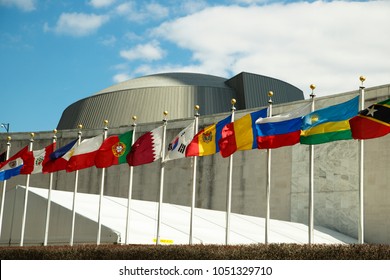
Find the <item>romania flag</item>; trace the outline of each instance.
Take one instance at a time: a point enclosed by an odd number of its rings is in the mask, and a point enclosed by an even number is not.
[[[256,119],[263,118],[267,117],[267,108],[248,114],[237,120],[226,125],[222,130],[222,136],[218,144],[219,144],[220,152],[223,157],[227,157],[234,153],[235,151],[240,150],[246,150],[257,149],[256,128]]]
[[[349,120],[350,119],[358,114],[359,96],[356,97],[346,102],[335,105],[318,110],[315,111],[305,116],[303,122],[301,130],[300,143],[303,144],[319,144],[334,141],[352,139],[352,135]]]
[[[227,124],[231,122],[231,114],[229,116],[215,124],[213,124],[203,129],[196,134],[188,146],[186,150],[186,157],[193,156],[202,156],[211,155],[219,152],[219,148],[218,143],[222,136],[222,130]]]

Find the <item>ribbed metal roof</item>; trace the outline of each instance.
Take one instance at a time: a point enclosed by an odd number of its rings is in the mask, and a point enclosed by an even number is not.
[[[102,120],[108,119],[111,127],[117,127],[131,124],[131,116],[136,115],[141,123],[149,122],[154,122],[162,119],[165,109],[169,112],[169,119],[176,119],[192,117],[194,113],[194,105],[200,105],[199,114],[206,115],[230,111],[230,101],[234,96],[234,90],[225,84],[226,79],[210,75],[190,73],[167,73],[163,74],[157,74],[126,81],[103,90],[92,96],[80,100],[72,104],[65,109],[58,125],[56,129],[68,129],[77,127],[78,124],[82,124],[86,128],[94,128],[102,126]]]
[[[151,88],[156,87],[189,86],[198,86],[211,87],[230,88],[224,83],[227,79],[221,77],[210,75],[195,73],[159,73],[161,74],[156,74],[137,78],[125,81],[102,90],[96,93],[97,94],[126,90],[130,89]]]
[[[80,100],[72,104],[65,109],[56,129],[69,129],[76,128],[78,124],[82,124],[85,128],[97,128],[102,126],[103,120],[109,120],[110,127],[117,127],[127,125],[131,122],[131,116],[137,115],[138,121],[142,123],[158,121],[162,119],[162,111],[168,110],[170,119],[190,118],[194,115],[194,105],[200,105],[200,115],[209,115],[231,111],[231,98],[237,99],[236,108],[239,110],[249,108],[267,106],[266,92],[274,89],[277,93],[275,101],[282,103],[303,99],[302,91],[282,81],[267,77],[248,73],[239,74],[229,80],[217,76],[195,73],[162,73],[129,80],[104,89],[89,97]]]

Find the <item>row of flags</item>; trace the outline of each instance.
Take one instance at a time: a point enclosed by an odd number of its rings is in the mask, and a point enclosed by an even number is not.
[[[311,112],[309,103],[289,113],[267,117],[267,108],[248,114],[233,122],[231,115],[214,124],[206,127],[194,135],[194,121],[186,127],[169,143],[167,152],[164,161],[194,156],[205,156],[220,153],[222,157],[228,157],[238,150],[265,149],[271,149],[294,145],[298,143],[312,145],[340,140],[357,139],[368,139],[384,136],[390,132],[390,99],[375,104],[358,113],[359,97],[357,96],[348,101]],[[163,125],[141,136],[133,143],[133,131],[129,131],[119,135],[113,135],[104,140],[104,133],[80,142],[76,139],[56,150],[55,142],[41,150],[30,151],[27,145],[13,156],[6,160],[4,154],[0,154],[0,182],[20,174],[49,173],[64,170],[70,172],[94,166],[98,168],[105,168],[127,162],[131,166],[136,166],[151,163],[161,158],[162,150]]]

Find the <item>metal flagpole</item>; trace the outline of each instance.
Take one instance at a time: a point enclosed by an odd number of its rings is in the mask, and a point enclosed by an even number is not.
[[[233,161],[233,155],[232,153],[229,157],[229,176],[227,192],[226,203],[226,224],[225,241],[225,245],[229,245],[230,233],[230,215],[231,211],[232,181]],[[231,102],[232,106],[231,111],[231,122],[234,122],[234,116],[236,108],[235,109],[236,100],[232,98]]]
[[[358,234],[358,243],[363,245],[364,241],[364,140],[359,140],[359,211]],[[364,91],[365,87],[364,88],[363,84],[366,78],[364,76],[360,76],[361,85],[359,89],[360,89],[360,110],[364,110],[365,108],[365,95]]]
[[[0,221],[0,238],[1,236],[2,226],[3,216],[4,208],[5,198],[6,190],[7,180],[4,180],[3,184],[3,188],[1,204]],[[10,159],[9,158],[10,149],[11,145],[11,138],[9,135],[7,138],[7,145],[6,156],[6,160]]]
[[[79,170],[76,170],[75,173],[75,178],[74,191],[72,207],[72,220],[71,229],[70,246],[73,246],[74,242],[74,237],[75,223],[75,219],[76,201],[76,197],[78,185],[78,176]],[[78,135],[78,145],[80,145],[82,132],[81,133],[82,126],[80,123],[78,127],[79,128]]]
[[[309,148],[309,156],[310,160],[309,171],[309,219],[309,225],[308,230],[309,228],[308,237],[308,243],[312,245],[314,230],[313,232],[314,226],[314,145],[310,145]],[[311,106],[311,111],[312,113],[315,109],[314,99],[315,95],[314,93],[315,85],[311,84],[310,87],[312,91],[310,95],[312,101]]]
[[[45,231],[44,242],[44,246],[47,246],[48,239],[49,225],[50,219],[51,201],[51,194],[53,182],[53,172],[50,173],[49,185],[48,194],[47,211],[46,216]],[[54,133],[52,141],[54,143],[56,143],[56,139],[57,139],[56,135],[57,131],[58,130],[54,129],[53,132]]]
[[[166,132],[167,118],[168,112],[164,111],[164,116],[163,123],[164,121],[163,128],[163,135],[161,153],[161,163],[160,184],[160,191],[158,209],[157,233],[156,238],[156,244],[157,246],[160,242],[160,236],[161,216],[161,211],[163,200],[163,193],[164,177],[165,161],[164,163],[165,153],[165,144]]]
[[[193,225],[194,215],[195,201],[196,191],[197,171],[197,156],[193,156],[193,174],[192,191],[191,206],[190,225],[189,244],[192,245],[193,243]],[[195,136],[198,132],[198,127],[199,109],[200,109],[199,105],[195,105],[195,111],[194,134]]]
[[[97,245],[100,245],[101,239],[101,220],[102,212],[101,214],[102,201],[104,193],[104,187],[105,173],[105,169],[107,168],[102,168],[101,180],[100,193],[99,200],[98,219],[98,228],[97,241]],[[104,120],[104,130],[103,128],[104,133],[103,137],[103,141],[106,140],[107,136],[108,127],[108,120]]]
[[[132,196],[133,176],[133,166],[130,166],[129,177],[129,182],[128,199],[127,210],[126,227],[125,240],[125,244],[129,244],[129,238],[130,214],[130,208]],[[135,116],[132,117],[133,121],[133,125],[132,123],[133,131],[131,145],[131,146],[134,144],[136,128],[136,123],[137,117]],[[131,147],[128,147],[128,149],[131,149]]]
[[[23,246],[24,240],[25,227],[27,211],[28,199],[29,184],[30,178],[30,174],[27,174],[26,183],[25,194],[24,203],[24,207],[22,221],[21,235],[20,246]],[[31,133],[30,143],[29,147],[29,151],[32,151],[33,149],[33,145],[34,139],[33,139],[35,135],[34,133]]]
[[[265,230],[265,244],[268,244],[269,234],[269,230],[270,210],[270,199],[271,179],[271,149],[267,148],[267,175],[266,196],[266,209]],[[272,117],[272,105],[273,101],[272,100],[273,92],[269,90],[268,94],[269,100],[268,102],[269,106],[268,113],[268,117]]]

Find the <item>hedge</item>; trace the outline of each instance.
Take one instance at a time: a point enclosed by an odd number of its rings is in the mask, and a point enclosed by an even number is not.
[[[353,244],[345,245],[323,245],[317,244],[313,245],[287,244],[256,244],[254,245],[233,245],[229,246],[219,245],[113,245],[87,245],[65,246],[42,246],[20,247],[0,247],[0,259],[3,260],[390,260],[390,245]]]

